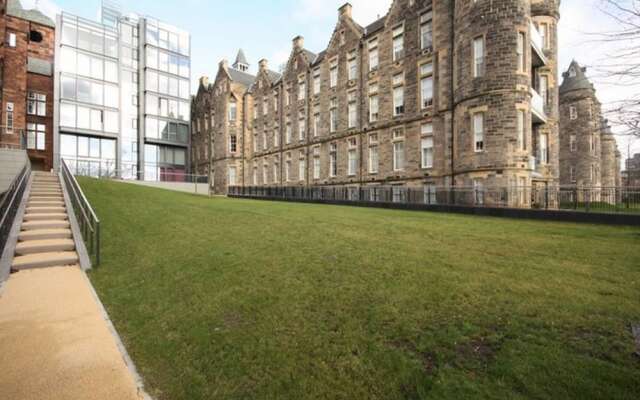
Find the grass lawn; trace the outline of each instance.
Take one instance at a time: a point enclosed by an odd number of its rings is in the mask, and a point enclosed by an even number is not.
[[[151,392],[158,399],[572,399],[640,399],[640,358],[635,356],[630,324],[640,324],[640,229],[500,219],[430,213],[200,197],[121,183],[81,179],[81,184],[103,223],[103,265],[89,275]]]

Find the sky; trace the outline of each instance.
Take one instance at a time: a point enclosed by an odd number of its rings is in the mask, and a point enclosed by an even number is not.
[[[124,11],[151,16],[192,33],[192,88],[196,91],[199,76],[207,76],[214,80],[220,60],[226,59],[232,64],[239,48],[243,49],[250,63],[252,72],[256,71],[259,59],[268,59],[270,69],[277,70],[288,58],[294,37],[301,34],[305,39],[305,48],[317,53],[326,47],[337,21],[338,9],[347,0],[183,0],[179,2],[163,0],[120,1]],[[561,71],[566,70],[573,58],[586,67],[601,65],[615,50],[612,45],[600,42],[594,37],[593,33],[615,31],[618,27],[600,11],[601,0],[562,0],[559,30],[559,67]],[[36,6],[51,17],[61,10],[90,19],[96,19],[101,0],[21,0],[26,9]],[[620,85],[619,82],[599,77],[593,68],[587,71],[596,87],[599,99],[605,107],[638,91],[638,87]],[[348,0],[353,6],[353,17],[361,25],[367,25],[388,11],[392,0]],[[618,145],[625,159],[630,145],[631,153],[640,152],[640,140],[618,135]]]

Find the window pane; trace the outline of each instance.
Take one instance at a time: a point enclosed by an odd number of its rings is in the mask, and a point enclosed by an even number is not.
[[[62,92],[61,94],[62,98],[68,99],[75,100],[76,96],[76,82],[75,78],[66,77],[62,76],[61,81]]]
[[[61,153],[64,156],[69,156],[76,157],[77,145],[77,137],[72,135],[63,135],[60,135]]]
[[[90,138],[89,141],[90,157],[95,158],[100,158],[100,139],[96,138]]]
[[[78,106],[77,109],[77,128],[84,129],[90,129],[90,109],[85,107],[82,107]]]
[[[78,156],[83,157],[88,157],[89,155],[89,138],[80,136],[77,138],[78,142]]]
[[[103,86],[102,84],[98,83],[91,83],[91,102],[94,104],[102,105],[104,101]]]
[[[113,133],[117,133],[119,131],[118,122],[118,118],[119,114],[117,112],[109,111],[105,111],[105,115],[104,113],[105,119],[104,130],[107,132]]]
[[[91,83],[85,80],[79,79],[77,82],[77,97],[78,101],[86,102],[88,103],[92,101]]]
[[[61,103],[60,108],[60,122],[61,126],[70,127],[76,127],[76,106],[74,105]]]
[[[76,51],[68,47],[62,47],[60,55],[60,69],[64,72],[76,73]]]
[[[117,64],[113,62],[109,61],[105,61],[105,80],[112,82],[118,82],[118,73]]]
[[[115,152],[115,147],[116,141],[114,140],[102,139],[101,142],[102,158],[104,159],[111,160],[115,160],[116,157]]]
[[[102,121],[102,111],[98,110],[91,110],[90,114],[91,116],[91,129],[99,131],[103,130]]]

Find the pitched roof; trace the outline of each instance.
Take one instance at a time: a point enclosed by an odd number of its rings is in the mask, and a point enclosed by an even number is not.
[[[312,66],[315,66],[321,62],[322,62],[325,57],[326,53],[326,50],[323,50],[318,54],[316,58],[312,64]]]
[[[590,90],[594,90],[593,84],[591,83],[586,75],[586,68],[581,66],[577,61],[573,60],[570,65],[569,69],[563,74],[563,81],[559,89],[561,94],[571,91],[585,89]]]
[[[233,68],[228,68],[228,72],[232,80],[245,86],[250,87],[253,83],[255,81],[256,77],[250,74],[238,70]]]
[[[268,70],[266,71],[268,76],[271,81],[271,82],[275,82],[281,78],[281,74],[277,72],[270,70]]]
[[[383,28],[386,18],[386,16],[377,20],[365,27],[365,33],[364,31],[365,36],[373,33]]]
[[[303,49],[303,51],[309,62],[311,64],[314,62],[318,55],[306,49]]]
[[[12,16],[22,19],[37,23],[48,27],[55,28],[55,22],[40,11],[36,9],[25,10],[22,6],[19,0],[9,0],[7,3],[6,14]]]
[[[241,65],[239,64],[249,65],[249,64],[245,55],[244,51],[241,49],[239,49],[234,66]]]

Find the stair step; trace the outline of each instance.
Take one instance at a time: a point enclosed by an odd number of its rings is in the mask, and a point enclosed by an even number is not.
[[[48,208],[65,208],[65,203],[61,200],[57,200],[59,201],[29,201],[27,204],[27,209],[32,208],[39,208],[43,207]]]
[[[72,233],[70,229],[38,229],[25,231],[20,232],[18,237],[19,241],[23,242],[37,240],[65,239],[72,238]]]
[[[33,190],[32,189],[30,193],[31,195],[44,196],[58,196],[62,195],[62,190],[52,191]]]
[[[65,220],[39,220],[37,221],[33,221],[23,222],[21,229],[24,231],[30,231],[42,229],[65,229],[70,227],[69,221]]]
[[[15,257],[12,264],[12,269],[20,270],[34,268],[40,268],[58,266],[65,266],[78,264],[79,259],[77,254],[74,250],[70,252],[53,252],[33,254]]]
[[[65,252],[75,250],[75,245],[73,240],[69,239],[47,239],[43,240],[34,240],[17,243],[15,251],[16,255],[20,256],[39,253]]]
[[[63,201],[64,199],[65,198],[61,195],[56,196],[54,195],[35,195],[31,194],[29,198],[29,201]]]
[[[59,220],[63,221],[68,219],[68,217],[66,213],[62,213],[40,214],[34,214],[28,213],[24,215],[24,221],[34,221]]]
[[[65,213],[66,209],[62,206],[56,205],[58,206],[27,206],[26,211],[27,214],[48,214]]]
[[[32,185],[31,190],[31,191],[35,192],[52,191],[62,192],[61,186],[55,186],[51,185],[51,186]]]

